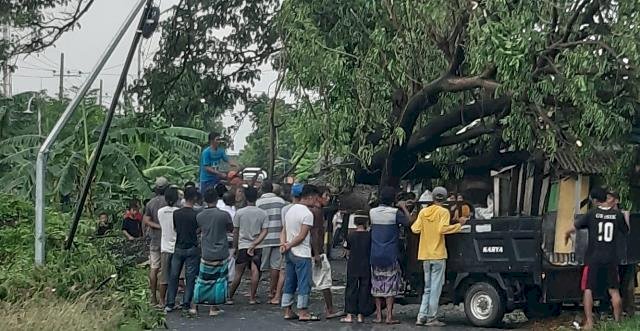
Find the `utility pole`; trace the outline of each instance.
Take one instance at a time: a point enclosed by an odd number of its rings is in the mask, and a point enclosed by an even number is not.
[[[141,62],[142,56],[142,44],[141,42],[138,46],[138,52],[137,56],[138,56],[137,60],[138,64],[137,71],[137,79],[140,80],[141,78],[141,74],[142,66]]]
[[[100,79],[99,84],[99,105],[102,106],[103,90],[103,81],[104,80]]]
[[[64,98],[64,53],[61,53],[60,62],[59,82],[59,99],[61,102]]]
[[[3,95],[6,97],[12,97],[12,89],[11,72],[9,64],[9,59],[6,59],[2,69],[3,73]],[[2,25],[3,35],[3,40],[10,44],[10,29],[8,24]]]

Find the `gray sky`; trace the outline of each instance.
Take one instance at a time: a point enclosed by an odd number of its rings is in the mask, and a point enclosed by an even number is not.
[[[54,76],[53,70],[59,70],[60,55],[64,52],[65,60],[65,72],[69,71],[75,77],[65,77],[64,82],[67,97],[73,97],[73,91],[67,88],[78,87],[89,77],[86,73],[91,70],[122,23],[133,7],[133,0],[96,0],[90,9],[80,21],[81,28],[67,33],[60,38],[54,46],[37,55],[27,57],[21,56],[17,61],[18,68],[13,76],[13,94],[29,91],[46,90],[51,95],[58,94],[59,78]],[[129,46],[134,33],[133,28],[123,39],[94,84],[94,89],[99,87],[98,79],[102,79],[104,92],[103,103],[108,107],[119,76]],[[267,92],[271,96],[277,74],[265,66],[261,79],[252,90],[256,93]],[[144,68],[151,64],[153,54],[158,46],[159,32],[150,39],[142,39],[142,46],[143,54],[141,64]],[[247,135],[252,131],[251,123],[244,121],[234,140],[234,151],[239,151],[244,147]],[[169,8],[179,1],[175,0],[160,0],[161,11]],[[134,58],[129,74],[131,79],[137,76],[138,58]],[[222,120],[226,128],[233,124],[233,118],[227,114]],[[239,105],[235,110],[236,112],[243,106]],[[83,74],[78,76],[80,70]]]

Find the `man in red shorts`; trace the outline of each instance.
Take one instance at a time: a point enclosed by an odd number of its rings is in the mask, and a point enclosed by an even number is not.
[[[583,301],[585,317],[584,330],[593,330],[593,292],[602,297],[606,289],[610,296],[615,320],[619,322],[621,314],[621,300],[619,290],[617,246],[616,241],[627,233],[629,229],[621,212],[606,204],[607,194],[605,190],[599,187],[591,190],[590,195],[595,207],[574,223],[576,225],[566,232],[565,238],[567,242],[576,229],[588,229],[588,245],[585,257],[585,264],[582,277],[581,285],[583,292]]]

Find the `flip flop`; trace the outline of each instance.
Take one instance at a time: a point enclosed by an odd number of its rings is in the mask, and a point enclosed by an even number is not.
[[[251,305],[256,305],[261,303],[257,300],[253,301],[249,301],[250,306]]]
[[[299,318],[298,321],[303,322],[313,322],[322,320],[319,318],[321,317],[315,316],[317,315],[310,314],[308,318]]]
[[[383,320],[379,320],[375,319],[371,322],[375,324],[380,324],[384,323]]]
[[[234,301],[232,300],[226,300],[225,305],[234,305]]]
[[[391,321],[385,321],[385,324],[390,325],[394,325],[402,323],[398,320],[393,320]]]
[[[332,314],[327,314],[325,318],[327,319],[331,319],[344,316],[345,314],[342,312],[336,312]]]
[[[280,301],[273,302],[275,301],[270,301],[269,304],[278,306],[280,305]]]
[[[295,314],[290,315],[292,316],[285,316],[284,319],[287,320],[297,320],[300,318]]]

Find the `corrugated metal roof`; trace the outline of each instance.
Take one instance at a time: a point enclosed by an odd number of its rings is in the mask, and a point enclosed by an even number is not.
[[[606,172],[610,166],[614,163],[614,156],[612,152],[604,151],[598,152],[594,154],[586,156],[577,154],[578,151],[566,149],[555,153],[553,163],[562,170],[568,171],[580,174],[600,174]]]

